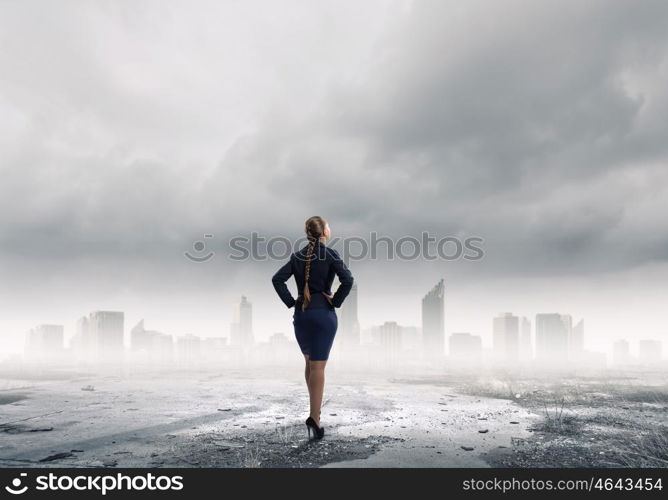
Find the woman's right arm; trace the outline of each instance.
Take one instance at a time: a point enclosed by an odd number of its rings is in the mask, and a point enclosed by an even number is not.
[[[272,277],[272,282],[275,289],[280,298],[289,309],[295,305],[295,300],[292,296],[286,284],[287,280],[293,275],[292,256],[289,261],[278,270]]]

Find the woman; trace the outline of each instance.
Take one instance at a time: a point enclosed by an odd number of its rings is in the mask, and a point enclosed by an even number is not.
[[[292,254],[288,262],[278,270],[272,279],[273,286],[281,299],[288,308],[294,307],[293,324],[297,341],[305,359],[305,377],[310,399],[310,417],[305,421],[310,439],[311,429],[318,440],[324,436],[324,428],[320,426],[320,408],[322,403],[324,387],[324,369],[336,332],[338,320],[334,309],[340,307],[352,288],[353,282],[352,275],[336,251],[325,246],[326,240],[331,237],[331,231],[326,220],[317,215],[306,220],[305,228],[308,244],[299,251]],[[303,291],[295,300],[285,284],[294,275],[298,290]],[[330,292],[335,274],[339,277],[340,284],[333,296]]]

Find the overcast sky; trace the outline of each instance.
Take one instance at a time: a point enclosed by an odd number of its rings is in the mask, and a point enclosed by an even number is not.
[[[242,292],[255,304],[258,337],[292,329],[290,315],[274,294],[269,278],[280,262],[232,262],[227,258],[229,237],[252,233],[300,237],[305,218],[316,213],[328,218],[336,235],[368,237],[370,231],[396,238],[428,231],[437,236],[483,237],[483,261],[351,261],[360,289],[360,317],[363,327],[391,320],[418,325],[420,297],[441,277],[446,278],[447,332],[470,331],[491,340],[491,316],[505,310],[532,317],[538,312],[562,312],[585,318],[588,346],[603,349],[616,338],[663,337],[668,342],[665,308],[668,274],[668,3],[662,0],[596,1],[246,1],[161,2],[5,1],[0,3],[0,330],[6,349],[21,348],[24,330],[38,323],[63,323],[71,336],[76,318],[94,309],[125,310],[129,327],[143,317],[148,327],[175,334],[227,335],[231,304]],[[203,265],[190,262],[182,254],[206,233],[215,257]]]

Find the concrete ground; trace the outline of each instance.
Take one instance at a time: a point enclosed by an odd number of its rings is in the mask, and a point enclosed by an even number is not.
[[[0,466],[114,467],[486,467],[500,450],[511,450],[514,439],[526,439],[540,416],[510,400],[459,393],[438,378],[398,377],[364,374],[329,373],[321,421],[327,432],[323,441],[308,441],[305,421],[309,402],[299,369],[280,372],[185,372],[121,375],[80,375],[60,380],[4,381],[0,388]]]

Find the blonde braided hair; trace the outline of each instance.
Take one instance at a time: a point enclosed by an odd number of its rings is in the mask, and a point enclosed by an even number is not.
[[[311,302],[311,296],[308,283],[310,276],[311,261],[312,259],[316,241],[322,236],[327,223],[326,220],[319,216],[313,216],[306,220],[305,225],[305,230],[307,238],[309,241],[306,257],[305,270],[305,283],[303,292],[304,300],[302,304],[302,310],[305,310]]]

